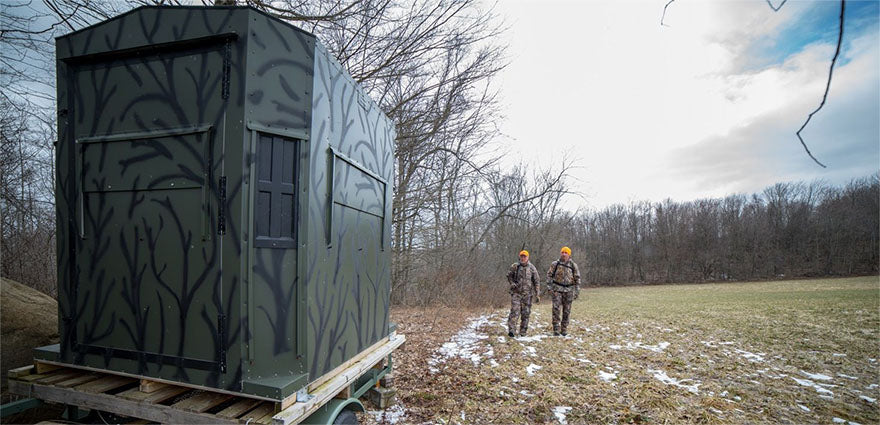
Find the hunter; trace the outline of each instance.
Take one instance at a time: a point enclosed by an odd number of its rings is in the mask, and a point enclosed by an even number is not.
[[[566,336],[568,327],[572,301],[577,298],[579,294],[579,289],[580,275],[578,267],[571,259],[571,249],[567,246],[561,248],[560,254],[560,258],[552,263],[547,273],[548,278],[547,287],[548,291],[552,294],[552,323],[554,336]]]
[[[519,261],[511,265],[507,277],[509,285],[509,292],[511,296],[511,308],[508,319],[508,337],[515,337],[515,333],[518,316],[521,320],[519,327],[519,336],[525,336],[527,331],[533,295],[537,303],[540,302],[538,294],[539,284],[539,275],[535,266],[529,262],[529,252],[523,249],[519,254]]]

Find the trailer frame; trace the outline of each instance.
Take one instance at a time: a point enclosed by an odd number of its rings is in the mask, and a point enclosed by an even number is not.
[[[24,407],[32,408],[48,402],[111,413],[161,423],[251,423],[282,425],[305,423],[332,423],[336,416],[346,410],[364,411],[364,406],[357,400],[372,388],[378,386],[380,379],[393,370],[392,353],[406,341],[405,335],[394,333],[310,384],[307,389],[280,401],[201,386],[161,380],[125,373],[35,359],[34,365],[13,369],[8,372],[9,392],[29,398],[2,406],[4,415],[12,409],[19,411]]]

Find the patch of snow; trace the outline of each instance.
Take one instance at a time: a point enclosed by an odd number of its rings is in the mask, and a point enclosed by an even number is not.
[[[538,370],[542,369],[542,366],[537,365],[533,363],[532,362],[526,369],[528,375],[530,376],[535,374]]]
[[[687,379],[679,380],[668,376],[664,370],[658,370],[648,369],[648,372],[653,374],[654,378],[668,385],[673,385],[678,387],[683,388],[695,394],[699,393],[698,392],[698,387],[702,384],[698,383],[688,385],[683,384],[689,381],[694,381],[691,379]]]
[[[860,395],[859,398],[870,403],[875,403],[877,400],[874,398],[869,397],[864,395]]]
[[[529,392],[525,390],[521,390],[520,393],[521,394],[527,397],[534,397],[534,394],[530,393]]]
[[[735,399],[733,400],[740,401],[743,399],[739,396],[734,396],[733,398]]]
[[[757,373],[765,376],[772,379],[780,379],[787,376],[786,374],[773,374],[769,372],[770,368],[763,368],[765,369],[758,370]]]
[[[590,364],[588,365],[593,365],[595,364],[591,361],[590,360],[579,357],[578,358],[572,357],[572,359],[577,361],[581,363]]]
[[[613,371],[609,372],[605,372],[599,369],[598,374],[598,375],[600,379],[606,382],[610,382],[617,379],[617,377],[616,372]]]
[[[504,343],[506,342],[506,338],[503,336],[499,336],[497,339],[498,342],[500,343]]]
[[[744,350],[738,349],[733,350],[742,357],[752,362],[765,362],[764,356],[767,354],[763,353],[752,353]]]
[[[798,407],[802,410],[806,412],[810,412],[811,410],[811,409],[801,404],[797,404],[797,408]]]
[[[622,346],[617,344],[608,345],[610,349],[617,350],[625,349],[630,350],[634,350],[639,348],[648,350],[654,352],[659,353],[663,351],[670,346],[670,342],[661,342],[656,345],[651,345],[645,344],[641,342],[627,342],[626,346]]]
[[[852,380],[858,380],[858,377],[847,375],[839,373],[838,372],[837,376]]]
[[[718,395],[720,396],[718,397],[727,397],[729,393],[726,389],[725,391],[724,391]]]
[[[523,351],[522,353],[533,357],[536,356],[537,356],[536,349],[535,347],[527,346],[525,346]]]
[[[710,407],[709,410],[713,413],[717,415],[722,415],[723,413],[722,411],[712,407]]]
[[[552,410],[559,423],[563,425],[567,425],[567,421],[566,416],[572,409],[571,407],[563,406],[555,406]]]
[[[801,370],[800,372],[805,376],[806,376],[811,379],[817,380],[828,381],[832,379],[832,377],[822,374],[814,374]]]
[[[403,423],[406,416],[406,410],[400,402],[399,402],[384,410],[374,411],[367,411],[368,414],[374,418],[376,422],[386,422],[392,424]]]
[[[478,332],[479,328],[489,324],[490,316],[481,316],[472,320],[446,343],[441,346],[428,362],[429,366],[433,366],[430,370],[434,373],[435,366],[445,362],[449,359],[457,357],[471,360],[475,367],[481,363],[483,356],[475,352],[481,347],[482,340],[488,339],[487,335]]]
[[[548,337],[548,335],[546,334],[539,334],[535,335],[526,337],[517,337],[516,340],[520,342],[539,342],[544,339]]]
[[[874,389],[878,387],[878,384],[871,384],[867,386],[866,389],[870,390]]]
[[[719,346],[732,345],[734,344],[734,342],[724,341],[726,342],[708,341],[700,341],[702,344],[710,348],[715,348]]]
[[[837,357],[845,357],[848,355],[841,353],[833,353],[832,356]]]
[[[499,365],[499,363],[494,359],[490,359],[489,362],[490,366],[493,367],[498,367]]]
[[[843,419],[838,417],[833,417],[832,420],[833,423],[846,423],[846,420]]]
[[[823,395],[833,396],[834,394],[833,392],[827,389],[808,379],[799,379],[794,377],[790,377],[800,385],[814,388],[817,392]]]

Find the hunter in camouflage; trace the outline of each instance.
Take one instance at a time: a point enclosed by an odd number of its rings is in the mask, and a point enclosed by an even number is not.
[[[571,305],[574,299],[578,297],[579,291],[580,273],[577,265],[571,259],[571,250],[567,247],[563,247],[560,252],[560,259],[553,262],[550,267],[547,274],[548,278],[547,286],[549,291],[552,295],[552,320],[554,336],[563,335],[567,335]]]
[[[538,296],[539,280],[537,268],[529,262],[529,253],[524,250],[519,253],[519,261],[511,265],[507,278],[509,285],[509,292],[511,295],[511,308],[508,319],[508,337],[514,337],[517,323],[517,317],[521,319],[519,330],[519,335],[524,336],[527,331],[530,313],[532,297],[534,296],[537,302],[541,301]]]

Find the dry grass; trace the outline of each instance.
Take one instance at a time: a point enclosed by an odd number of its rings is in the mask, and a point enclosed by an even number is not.
[[[393,314],[408,338],[408,347],[396,355],[398,398],[407,412],[406,422],[485,422],[514,423],[557,422],[554,407],[571,407],[564,415],[568,422],[661,423],[740,423],[747,422],[830,423],[836,418],[863,424],[880,423],[880,368],[878,346],[880,325],[880,283],[879,277],[748,283],[585,289],[573,307],[573,325],[567,338],[549,336],[550,307],[546,301],[534,309],[531,340],[511,340],[506,337],[506,312],[397,310]],[[476,327],[475,339],[459,343],[471,349],[464,358],[439,355],[437,349],[478,316],[488,316],[488,323]],[[530,365],[541,366],[531,375],[526,371]],[[664,374],[678,384],[660,381]],[[441,359],[430,366],[431,357]]]

